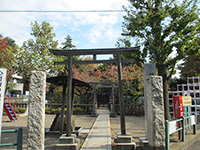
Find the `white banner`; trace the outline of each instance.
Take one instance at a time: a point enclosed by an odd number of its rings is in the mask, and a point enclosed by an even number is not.
[[[191,126],[192,125],[195,125],[196,123],[195,116],[193,114],[190,118],[191,123],[190,121]]]
[[[173,134],[172,133],[176,132],[176,121],[171,121],[173,122],[169,122],[169,134]]]
[[[4,97],[6,82],[6,77],[7,69],[0,68],[0,144],[1,142],[1,135],[2,121],[3,109],[4,101]]]

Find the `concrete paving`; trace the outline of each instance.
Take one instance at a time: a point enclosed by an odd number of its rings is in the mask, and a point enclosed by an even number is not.
[[[96,120],[86,139],[81,149],[82,150],[87,150],[91,149],[100,150],[110,150],[112,149],[111,142],[110,122],[109,115],[109,111],[105,109],[101,109],[97,111],[97,115],[98,113],[99,115]]]

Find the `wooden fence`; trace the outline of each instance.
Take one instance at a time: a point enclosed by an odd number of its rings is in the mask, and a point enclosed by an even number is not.
[[[143,108],[142,109],[142,104],[127,104],[123,105],[125,106],[125,115],[140,115],[138,116],[143,115],[144,115]],[[117,115],[120,115],[120,108],[119,104],[115,104],[114,109],[115,107],[115,111]]]
[[[93,109],[93,105],[91,104],[75,104],[74,103],[73,108],[77,108],[78,107],[86,111],[88,115],[89,114],[91,113]],[[45,107],[52,109],[52,108],[57,109],[55,108],[60,108],[61,106],[61,104],[57,103],[48,103],[44,105],[46,106]],[[16,107],[25,108],[27,107],[28,103],[29,102],[15,102]],[[65,107],[66,109],[66,104]]]

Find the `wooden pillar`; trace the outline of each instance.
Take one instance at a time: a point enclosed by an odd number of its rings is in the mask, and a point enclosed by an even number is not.
[[[114,87],[112,83],[112,113],[115,113],[115,108],[114,107],[115,103],[114,98]]]
[[[68,89],[66,90],[68,91],[67,94],[68,92],[67,97],[67,131],[66,136],[71,136],[71,110],[72,94],[72,66],[73,60],[72,55],[69,55],[68,62],[68,72],[67,85]]]
[[[92,114],[89,115],[92,117],[97,117],[98,116],[97,112],[96,101],[97,100],[96,93],[96,83],[93,87],[93,95],[94,93],[93,98],[93,107]]]
[[[67,83],[64,77],[63,87],[62,98],[61,113],[60,129],[60,134],[64,133],[63,132],[64,126],[64,113],[65,109],[64,111],[65,107],[66,93],[66,89]]]
[[[119,53],[117,54],[118,68],[118,76],[119,88],[118,86],[119,94],[119,99],[120,111],[120,115],[121,131],[121,135],[126,135],[125,120],[125,114],[124,105],[123,92],[123,88],[122,77],[123,79],[122,74],[122,61],[121,54]]]
[[[73,115],[73,110],[74,106],[73,108],[74,100],[74,90],[75,86],[73,82],[72,84],[72,96],[71,109],[72,113],[71,111],[71,115]]]
[[[96,98],[97,100],[96,93],[96,85],[94,85],[94,93],[93,106],[93,112],[96,113]]]
[[[112,89],[111,94],[111,101],[112,99],[111,106],[111,110],[110,117],[117,117],[115,111],[115,107],[114,94],[114,87],[112,82],[112,87],[111,91]]]

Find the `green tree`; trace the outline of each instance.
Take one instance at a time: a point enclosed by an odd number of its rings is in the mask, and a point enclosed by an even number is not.
[[[180,64],[178,68],[180,69],[181,73],[181,78],[187,81],[187,77],[198,76],[200,75],[200,55],[195,55],[191,56],[186,56],[188,57],[184,58],[184,62],[181,64]]]
[[[66,41],[61,43],[63,46],[62,50],[63,49],[67,49],[68,50],[75,49],[76,47],[76,46],[72,44],[72,39],[70,35],[67,35],[65,38]]]
[[[162,76],[163,80],[164,101],[165,105],[165,119],[169,120],[170,118],[169,112],[168,89],[168,81],[175,72],[175,66],[178,61],[186,57],[186,55],[190,55],[198,52],[199,46],[198,42],[200,37],[198,36],[200,27],[199,15],[197,5],[197,0],[181,0],[183,1],[175,0],[129,0],[131,4],[129,8],[125,7],[124,8],[127,13],[124,17],[125,21],[123,24],[123,31],[122,35],[135,40],[137,45],[141,45],[141,50],[134,54],[125,57],[133,57],[139,62],[143,61],[147,58],[156,64],[157,71],[159,76]],[[122,42],[125,46],[129,46],[126,43],[130,44],[129,39],[124,38],[124,39],[118,41],[118,47]],[[168,55],[172,55],[172,51],[177,53],[171,57]],[[126,41],[125,45],[123,41]]]
[[[24,42],[17,56],[18,60],[17,65],[18,74],[19,73],[23,75],[24,82],[26,82],[29,80],[30,74],[32,70],[42,71],[46,71],[47,75],[47,76],[58,73],[63,68],[62,66],[54,65],[54,61],[58,61],[61,57],[57,57],[53,56],[54,55],[49,52],[49,48],[56,49],[58,45],[58,41],[54,40],[55,36],[56,36],[54,32],[53,33],[53,28],[48,22],[44,21],[41,25],[36,21],[33,23],[31,23],[31,27],[32,31],[31,35],[35,38],[31,39],[30,39]]]
[[[70,35],[67,35],[65,38],[65,42],[60,43],[63,45],[62,49],[65,50],[72,50],[76,48],[76,46],[72,44],[72,39]],[[59,73],[64,74],[62,73],[66,74],[68,69],[68,65],[65,65],[65,66],[62,72]],[[73,59],[78,60],[79,58],[79,56],[73,56]],[[63,59],[67,60],[68,58],[69,57],[63,56]],[[76,65],[76,68],[79,68],[80,65]]]

